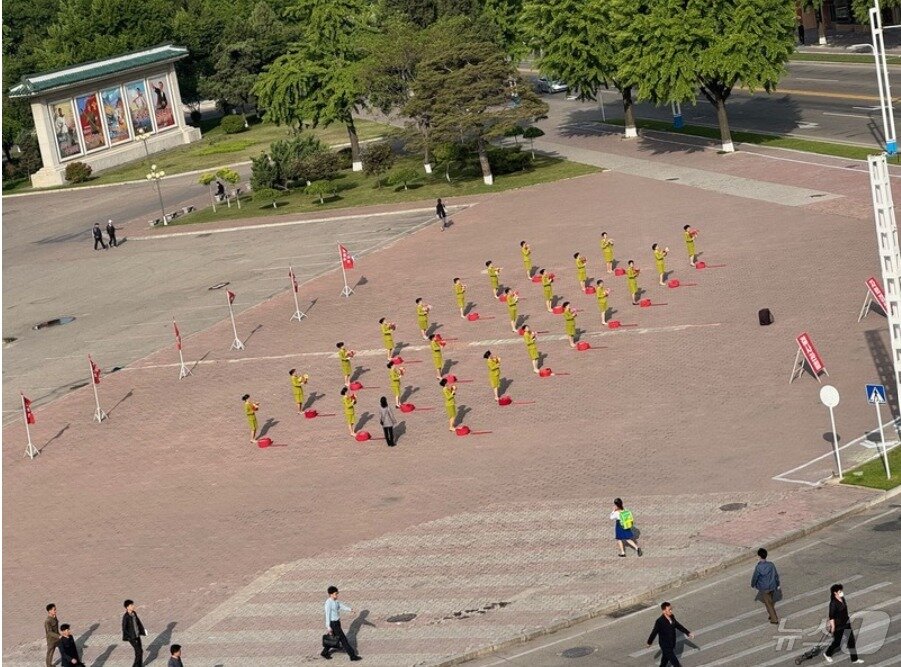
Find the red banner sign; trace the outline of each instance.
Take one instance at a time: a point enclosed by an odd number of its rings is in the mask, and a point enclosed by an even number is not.
[[[799,335],[796,340],[801,352],[815,375],[819,375],[825,368],[822,358],[819,353],[808,333],[805,332]]]
[[[883,311],[887,312],[887,306],[884,292],[882,286],[875,277],[871,277],[866,280],[867,288],[875,301],[879,304]]]
[[[350,253],[347,248],[340,244],[338,244],[340,257],[342,265],[345,270],[350,270],[354,269],[354,257]]]

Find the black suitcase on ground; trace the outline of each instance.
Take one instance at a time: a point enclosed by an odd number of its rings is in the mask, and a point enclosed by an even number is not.
[[[761,326],[765,326],[769,325],[773,323],[773,317],[771,311],[767,308],[759,310],[758,314],[759,322]]]

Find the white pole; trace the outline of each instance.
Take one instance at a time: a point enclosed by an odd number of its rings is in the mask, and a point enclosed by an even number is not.
[[[228,291],[226,294],[229,312],[234,335],[234,340],[232,344],[230,349],[241,350],[245,349],[244,345],[238,336],[234,315],[232,307],[231,300],[228,296]]]
[[[341,263],[343,279],[344,281],[344,287],[341,294],[347,298],[353,293],[353,290],[348,286],[346,274],[346,270],[344,264],[344,259],[343,255],[341,251],[340,243],[338,243],[339,247],[339,259]]]
[[[838,470],[839,479],[843,479],[843,472],[840,459],[840,455],[838,445],[838,437],[834,417],[834,408],[828,407],[829,411],[832,430],[832,436],[834,453]]]
[[[878,89],[880,98],[880,110],[883,124],[886,152],[890,155],[895,155],[897,151],[897,141],[895,135],[895,128],[885,50],[881,12],[878,1],[876,0],[875,6],[869,9],[869,16],[871,28],[871,39],[876,69]]]
[[[27,437],[27,445],[25,455],[32,459],[39,453],[33,444],[30,435],[30,426],[29,426],[27,413],[25,405],[25,399],[24,395],[20,393],[24,418]]]
[[[183,358],[183,354],[181,349],[178,350],[180,362],[180,372],[179,379],[183,379],[188,375],[192,374],[190,369],[186,365]]]
[[[305,313],[301,312],[299,306],[297,289],[295,289],[296,277],[293,271],[293,266],[289,265],[289,276],[291,280],[291,292],[292,290],[295,306],[295,311],[291,318],[291,322],[296,319],[299,323],[303,317],[306,317]],[[343,268],[343,261],[342,266]]]
[[[889,462],[887,454],[887,450],[883,428],[883,423],[881,417],[881,404],[877,401],[875,404],[882,448],[882,453],[884,465],[886,472],[887,478],[891,480],[891,474]]]
[[[103,421],[107,416],[100,406],[98,390],[97,389],[97,384],[95,380],[93,365],[89,359],[90,371],[90,379],[94,394],[96,407],[94,415],[94,419],[99,423]]]
[[[606,122],[605,106],[603,96],[603,90],[600,90],[598,96],[599,104],[602,116],[603,122]]]

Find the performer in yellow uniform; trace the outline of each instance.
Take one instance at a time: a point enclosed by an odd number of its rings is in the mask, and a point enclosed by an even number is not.
[[[500,374],[500,358],[493,355],[490,350],[489,350],[484,353],[483,357],[486,361],[488,371],[489,383],[494,393],[494,397],[496,401],[499,401]]]
[[[297,375],[296,373],[296,369],[291,369],[289,372],[291,379],[292,388],[295,402],[297,406],[298,413],[302,412],[302,407],[305,399],[304,394],[304,385],[309,381],[309,374]]]
[[[497,300],[499,297],[499,275],[502,268],[493,266],[491,259],[486,262],[487,272],[492,288],[493,295]]]
[[[435,334],[431,334],[429,337],[431,352],[432,350],[433,363],[435,367],[437,379],[441,379],[442,375],[442,371],[444,364],[442,352],[442,343],[440,338]]]
[[[384,346],[386,350],[388,359],[393,358],[395,347],[395,342],[393,337],[393,333],[396,329],[396,325],[383,317],[379,321],[381,334],[383,338]]]
[[[534,372],[539,374],[539,369],[538,365],[540,356],[537,347],[537,336],[528,325],[524,326],[523,340],[526,346],[528,354],[532,363]]]
[[[683,228],[683,234],[689,257],[690,266],[695,267],[697,260],[697,253],[695,245],[695,239],[699,232],[698,230],[692,228],[686,224]]]
[[[351,393],[348,387],[344,387],[341,391],[343,409],[346,421],[348,425],[349,432],[352,437],[356,436],[355,425],[356,424],[355,411],[356,398],[355,394]]]
[[[666,285],[665,281],[666,271],[665,259],[669,251],[668,246],[662,250],[659,248],[659,244],[655,243],[652,246],[652,250],[654,255],[656,268],[659,275],[659,283],[662,287]]]
[[[601,321],[604,326],[608,323],[606,317],[608,309],[608,297],[611,291],[605,287],[603,280],[599,279],[596,282],[596,295],[598,306],[601,316]]]
[[[607,232],[602,232],[600,244],[606,266],[607,273],[613,273],[614,255],[614,244],[612,240],[608,238]]]
[[[518,311],[518,295],[510,288],[505,288],[504,293],[506,297],[506,304],[511,324],[512,331],[517,333]]]
[[[257,444],[257,434],[258,424],[256,414],[259,408],[259,405],[250,401],[250,394],[246,394],[241,397],[244,404],[244,410],[251,432],[251,444]]]
[[[446,379],[441,379],[439,383],[442,389],[446,412],[448,416],[449,430],[454,432],[455,428],[454,428],[457,416],[457,411],[455,399],[456,386],[448,384]]]
[[[574,254],[575,263],[577,270],[577,278],[580,285],[580,289],[584,292],[586,286],[587,276],[587,260],[578,252]]]
[[[541,277],[541,283],[545,300],[546,300],[546,307],[548,312],[552,312],[552,307],[554,298],[553,289],[553,280],[543,268],[539,270],[539,274]]]
[[[533,266],[531,256],[531,248],[524,240],[520,242],[522,260],[528,279],[531,279]]]
[[[387,365],[390,385],[395,398],[396,407],[400,408],[401,402],[401,380],[405,371],[403,366],[397,365],[392,361],[389,361]]]
[[[563,314],[566,334],[569,338],[571,347],[576,347],[576,337],[577,333],[576,328],[576,314],[571,307],[569,302],[563,302]]]
[[[346,350],[344,342],[338,342],[336,346],[338,350],[338,357],[340,361],[345,386],[349,386],[352,373],[351,359],[356,353],[352,350]]]
[[[431,307],[430,305],[424,303],[422,298],[418,298],[415,300],[418,325],[424,339],[428,339],[428,335],[427,332],[429,328],[429,314]]]
[[[638,285],[637,280],[640,270],[635,267],[633,260],[629,260],[628,263],[626,273],[628,288],[632,298],[632,305],[638,305],[638,296],[640,291]]]
[[[460,277],[455,277],[453,280],[454,289],[457,305],[460,311],[460,316],[465,319],[466,295],[466,285],[462,283]]]

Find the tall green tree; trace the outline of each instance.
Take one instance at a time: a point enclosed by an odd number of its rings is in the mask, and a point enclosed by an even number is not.
[[[825,23],[823,19],[823,7],[825,0],[801,0],[800,4],[803,11],[814,11],[817,25],[818,39],[820,44],[823,45],[827,44],[825,29]],[[867,3],[869,7],[869,1]]]
[[[369,30],[370,6],[363,0],[300,0],[286,11],[289,18],[303,26],[303,35],[291,48],[291,52],[277,58],[259,77],[253,89],[268,118],[278,123],[299,124],[308,120],[314,127],[339,122],[346,126],[350,143],[354,170],[361,170],[360,148],[353,114],[365,104],[356,70],[363,55],[360,45],[364,34]]]
[[[516,63],[528,52],[524,31],[523,12],[524,0],[483,0],[482,15],[492,26],[496,34],[495,40]]]
[[[494,183],[486,149],[491,139],[502,135],[507,128],[523,120],[530,120],[547,112],[547,106],[524,85],[517,85],[520,94],[518,100],[512,96],[513,84],[519,83],[518,73],[501,48],[483,36],[470,20],[460,17],[439,21],[430,28],[425,53],[418,67],[411,95],[404,107],[405,114],[414,117],[429,116],[431,125],[431,133],[436,141],[473,141],[476,147],[485,184]]]

